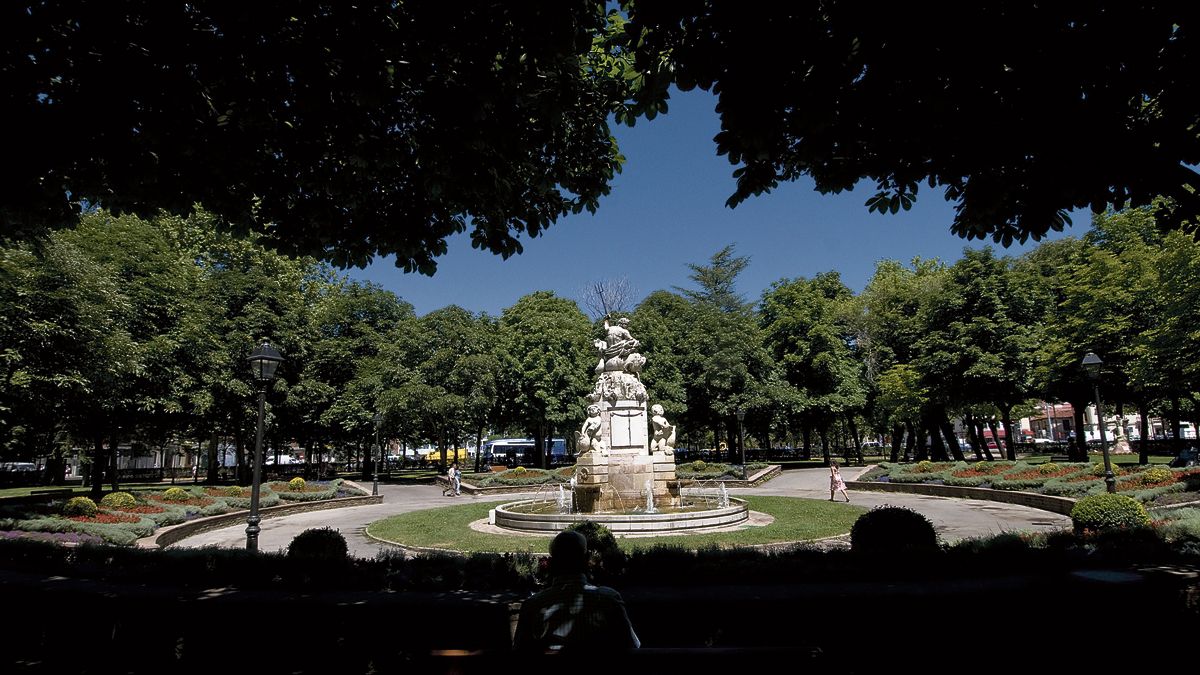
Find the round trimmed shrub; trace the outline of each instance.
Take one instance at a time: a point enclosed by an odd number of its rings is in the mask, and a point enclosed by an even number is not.
[[[1164,482],[1174,480],[1176,474],[1168,468],[1155,466],[1150,468],[1143,472],[1141,477],[1144,484],[1151,484]]]
[[[912,470],[915,473],[929,473],[934,471],[934,463],[929,460],[922,460],[915,465]]]
[[[114,492],[104,496],[101,500],[100,504],[105,507],[110,508],[125,508],[135,506],[137,502],[133,495],[127,492]]]
[[[241,497],[243,493],[243,489],[239,486],[233,485],[235,486],[227,486],[224,490],[224,495],[232,497]]]
[[[1038,472],[1042,474],[1051,474],[1056,472],[1060,470],[1060,466],[1053,462],[1046,462],[1038,467]]]
[[[164,493],[163,498],[165,501],[178,502],[187,501],[191,496],[187,490],[179,487],[170,487]]]
[[[518,475],[522,475],[526,473],[526,468],[522,466],[518,466],[512,469],[512,473]]]
[[[66,502],[63,508],[63,514],[70,516],[94,516],[98,512],[98,508],[95,502],[87,497],[82,496],[72,498]]]
[[[294,491],[304,491],[306,487],[306,481],[301,477],[295,477],[288,482],[289,490]]]
[[[977,461],[970,467],[974,470],[980,472],[988,471],[992,464],[991,462],[983,461]]]
[[[614,578],[622,574],[626,559],[626,554],[620,547],[615,537],[608,528],[597,522],[585,520],[574,523],[567,528],[583,535],[587,541],[589,556],[589,570],[594,580],[601,581]]]
[[[704,472],[707,468],[707,463],[702,460],[696,460],[691,463],[691,470],[694,472],[700,473]]]
[[[873,509],[856,520],[851,529],[851,551],[870,554],[880,554],[898,552],[927,552],[936,551],[940,548],[937,535],[933,525],[924,515],[903,507],[881,506]]]
[[[1079,500],[1072,509],[1070,515],[1076,532],[1082,532],[1086,530],[1097,531],[1112,529],[1144,527],[1150,525],[1150,518],[1144,506],[1136,500],[1126,495],[1103,493],[1085,497]]]
[[[305,530],[295,537],[289,545],[286,554],[288,559],[301,561],[327,563],[344,562],[348,555],[348,546],[346,541],[339,531],[326,527]]]

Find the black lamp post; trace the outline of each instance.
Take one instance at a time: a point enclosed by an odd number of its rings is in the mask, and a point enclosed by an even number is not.
[[[1094,399],[1096,404],[1099,432],[1101,441],[1105,472],[1105,485],[1108,493],[1116,493],[1115,477],[1111,467],[1107,443],[1103,407],[1098,388],[1101,367],[1104,363],[1095,353],[1089,352],[1083,359],[1082,364],[1094,388]]]
[[[278,351],[272,347],[268,341],[264,340],[247,359],[259,388],[258,403],[258,417],[253,475],[252,479],[250,512],[247,529],[247,550],[256,552],[258,548],[258,538],[260,530],[259,506],[265,410],[265,398],[267,385],[275,379],[276,369],[284,360]]]
[[[744,428],[743,424],[745,415],[745,409],[739,408],[736,413],[738,421],[739,439],[739,445],[741,454],[741,458],[743,477],[743,481],[748,480],[748,474],[746,466],[744,442]]]
[[[375,432],[375,445],[377,449],[378,456],[374,466],[373,483],[372,496],[378,496],[378,486],[379,466],[383,459],[384,454],[379,442],[379,433],[382,420],[382,415],[377,412],[373,417]]]

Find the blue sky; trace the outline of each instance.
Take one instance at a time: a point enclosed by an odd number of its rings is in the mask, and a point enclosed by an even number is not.
[[[633,127],[613,126],[627,163],[597,213],[565,217],[536,238],[523,238],[524,253],[506,260],[471,248],[467,236],[453,237],[434,277],[402,273],[391,258],[380,259],[365,269],[348,270],[350,277],[377,283],[413,304],[419,316],[454,303],[472,311],[498,315],[523,295],[542,289],[577,300],[583,285],[602,278],[627,277],[640,299],[652,291],[691,286],[688,263],[706,263],[712,254],[731,242],[751,262],[739,278],[739,292],[754,301],[775,281],[837,270],[853,292],[862,291],[879,259],[911,260],[915,256],[952,262],[960,258],[964,247],[981,247],[991,242],[968,242],[948,232],[954,213],[939,191],[924,190],[911,211],[890,215],[870,214],[862,204],[874,191],[874,182],[864,181],[853,191],[834,196],[817,193],[808,179],[784,185],[771,193],[752,198],[732,210],[723,205],[733,190],[732,165],[717,155],[712,138],[720,130],[712,96],[704,91],[673,94],[668,114]],[[1089,213],[1072,214],[1073,226],[1050,237],[1081,236],[1089,226]],[[1006,249],[993,245],[1000,254],[1017,255],[1036,246],[1033,241]]]

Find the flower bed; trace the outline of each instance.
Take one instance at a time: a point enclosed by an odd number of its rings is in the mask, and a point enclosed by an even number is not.
[[[1077,498],[1106,491],[1103,463],[1046,464],[1032,465],[1023,462],[965,463],[935,463],[927,461],[915,464],[882,464],[858,478],[865,482],[922,483],[942,483],[955,486],[1027,491],[1048,495]],[[1118,491],[1142,502],[1153,502],[1162,497],[1186,492],[1200,498],[1200,467],[1173,469],[1162,466],[1143,466],[1128,468],[1113,466],[1114,475],[1121,476],[1117,484]],[[1188,501],[1188,497],[1170,497],[1169,502]]]
[[[35,538],[69,543],[95,541],[124,546],[133,545],[137,539],[152,535],[157,528],[180,523],[196,518],[217,515],[249,507],[250,488],[234,487],[185,488],[177,486],[165,491],[142,491],[130,493],[134,500],[131,504],[128,496],[119,500],[107,499],[112,506],[97,505],[87,497],[77,496],[68,501],[56,501],[0,507],[0,531],[27,533]],[[334,498],[344,491],[341,479],[323,483],[313,483],[308,490],[295,493],[294,500],[311,501]],[[268,507],[280,504],[280,495],[264,484],[260,496],[260,506]]]
[[[74,522],[87,523],[110,524],[127,523],[135,523],[141,520],[139,516],[130,514],[128,515],[110,512],[100,512],[92,516],[69,516],[66,518]]]

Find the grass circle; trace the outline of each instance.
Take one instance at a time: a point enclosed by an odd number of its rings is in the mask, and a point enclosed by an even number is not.
[[[662,545],[678,546],[694,549],[712,546],[728,547],[761,545],[808,541],[847,534],[856,519],[868,510],[859,506],[809,499],[772,496],[745,496],[750,509],[774,516],[774,523],[760,527],[750,527],[734,531],[648,537],[617,537],[621,547],[628,551]],[[487,518],[489,510],[512,499],[479,502],[410,512],[389,517],[369,524],[366,533],[380,540],[410,547],[466,552],[513,552],[546,553],[551,536],[507,535],[480,532],[470,529],[470,523]]]

